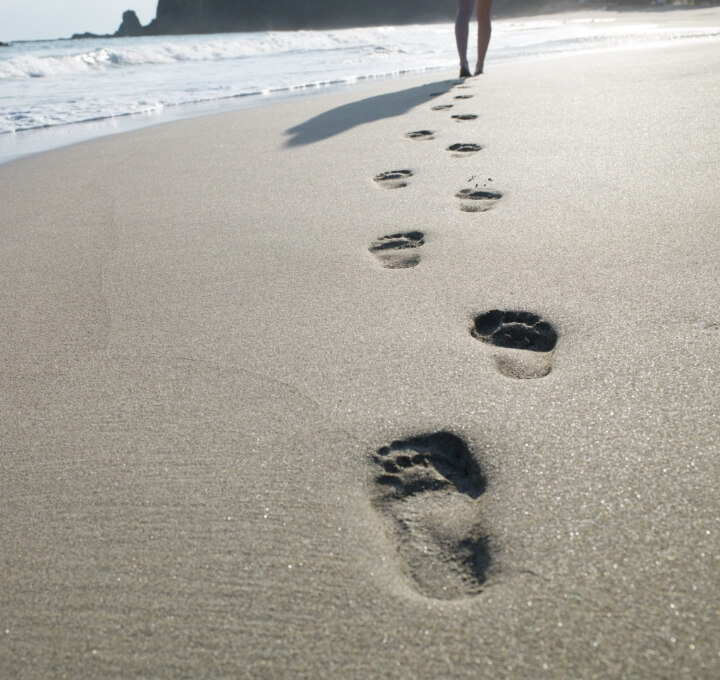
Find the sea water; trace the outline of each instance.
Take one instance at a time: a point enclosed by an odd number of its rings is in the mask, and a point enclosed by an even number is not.
[[[394,77],[456,67],[457,61],[452,23],[441,24],[360,28],[326,31],[286,31],[107,39],[27,41],[0,48],[0,162],[31,153],[104,134],[230,108],[261,105],[281,97],[305,95],[377,78]],[[495,21],[488,63],[569,52],[652,44],[663,41],[702,37],[720,39],[720,27],[669,29],[650,23],[619,24],[614,17]]]

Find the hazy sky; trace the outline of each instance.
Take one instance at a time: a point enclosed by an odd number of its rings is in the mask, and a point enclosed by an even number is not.
[[[69,37],[74,33],[91,32],[100,34],[115,33],[122,20],[122,13],[129,9],[135,10],[142,24],[146,25],[154,18],[158,0],[0,0],[0,41]]]

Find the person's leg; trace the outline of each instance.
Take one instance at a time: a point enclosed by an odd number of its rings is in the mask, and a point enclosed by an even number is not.
[[[467,59],[467,50],[469,30],[469,23],[471,18],[473,7],[473,0],[457,0],[457,13],[455,27],[455,33],[458,53],[460,60],[460,77],[465,77],[470,75]]]
[[[475,75],[482,74],[484,69],[484,62],[491,36],[491,18],[492,0],[477,0],[478,39],[478,58],[475,71]]]

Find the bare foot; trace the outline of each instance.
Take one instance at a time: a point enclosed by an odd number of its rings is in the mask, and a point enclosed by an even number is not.
[[[471,74],[468,66],[466,65],[461,65],[460,70],[459,77],[462,78],[466,78],[471,76]]]

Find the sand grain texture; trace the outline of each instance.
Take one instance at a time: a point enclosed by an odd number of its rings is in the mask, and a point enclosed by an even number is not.
[[[2,543],[0,677],[21,678],[338,678],[712,678],[720,676],[718,601],[720,337],[720,119],[720,45],[706,42],[496,66],[460,94],[443,75],[370,84],[347,92],[157,127],[31,157],[0,167],[1,238],[0,425]],[[466,495],[439,462],[432,483],[463,498],[448,511],[444,499],[399,512],[377,499],[377,451],[443,432],[465,443],[483,478]],[[520,365],[534,352],[480,341],[470,333],[477,316],[491,310],[536,313],[557,332],[550,372],[527,381],[499,371],[499,354]],[[369,249],[377,238],[417,232],[425,237],[416,266],[386,268]],[[412,566],[421,556],[398,547],[398,525],[408,517],[428,535],[447,579]],[[486,213],[458,210],[457,191],[485,182],[503,195]],[[391,168],[413,168],[406,186],[384,192],[372,179]],[[446,148],[463,139],[482,146],[482,152],[455,159]],[[484,556],[491,562],[464,572],[463,559]],[[435,139],[407,140],[407,133],[428,129]],[[450,114],[479,117],[458,123]],[[450,597],[435,596],[449,582]]]

